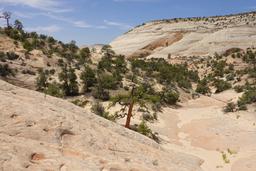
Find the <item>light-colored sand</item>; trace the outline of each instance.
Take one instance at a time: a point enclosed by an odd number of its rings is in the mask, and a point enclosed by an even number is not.
[[[233,91],[227,91],[211,97],[202,96],[201,98],[194,100],[190,100],[186,103],[181,104],[183,108],[175,109],[165,109],[164,112],[159,115],[159,122],[152,125],[152,128],[160,133],[160,137],[164,139],[163,147],[167,149],[174,149],[186,153],[194,155],[204,160],[202,167],[205,171],[255,171],[256,169],[255,165],[256,145],[256,127],[254,124],[256,121],[256,112],[241,112],[224,114],[222,110],[226,103],[232,100],[237,99],[239,95]],[[223,159],[222,152],[227,156],[227,164]],[[239,114],[240,118],[236,118]]]

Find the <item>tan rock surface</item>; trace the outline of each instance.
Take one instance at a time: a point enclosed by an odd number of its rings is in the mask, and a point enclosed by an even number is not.
[[[129,32],[117,38],[111,42],[111,45],[116,52],[128,56],[150,55],[149,57],[167,58],[169,54],[173,57],[184,56],[205,56],[212,55],[216,52],[221,54],[230,48],[236,47],[244,49],[249,47],[256,46],[256,13],[252,13],[248,14],[222,17],[211,17],[206,20],[183,21],[175,22],[171,20],[167,21],[153,21],[135,28]]]
[[[17,170],[77,170],[90,170],[95,171],[100,170],[105,171],[122,170],[133,171],[137,170],[186,171],[195,171],[200,170],[201,160],[194,156],[172,151],[166,152],[157,144],[151,140],[141,135],[126,129],[116,124],[98,117],[66,101],[52,97],[36,92],[16,87],[0,80],[0,113],[1,117],[0,124],[0,170],[8,171]]]

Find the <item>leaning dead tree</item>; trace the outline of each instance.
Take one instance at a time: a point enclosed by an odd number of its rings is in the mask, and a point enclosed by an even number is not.
[[[9,19],[10,21],[11,16],[11,12],[5,11],[5,13],[4,11],[0,17],[1,18],[5,19],[6,21],[7,28],[11,27],[10,24]]]

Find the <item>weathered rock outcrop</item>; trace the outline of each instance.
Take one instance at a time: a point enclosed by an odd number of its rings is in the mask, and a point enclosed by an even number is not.
[[[203,18],[190,18],[184,19],[162,20],[150,22],[137,27],[125,34],[119,37],[112,42],[111,45],[116,52],[130,57],[146,57],[144,56],[166,58],[172,56],[172,57],[183,56],[204,56],[213,55],[215,52],[222,53],[228,49],[236,47],[244,49],[249,47],[256,46],[256,12],[248,13],[236,15],[215,17]]]
[[[8,171],[15,170],[58,170],[62,171],[67,170],[88,170],[97,171],[118,170],[140,171],[145,170],[196,171],[201,170],[199,165],[203,162],[196,157],[176,152],[166,152],[157,144],[153,141],[141,135],[126,129],[112,122],[103,119],[90,113],[86,113],[83,109],[76,106],[66,101],[52,97],[36,92],[16,87],[0,80],[0,170]]]

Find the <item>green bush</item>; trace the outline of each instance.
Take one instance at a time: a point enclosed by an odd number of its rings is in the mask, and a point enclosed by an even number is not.
[[[137,129],[137,133],[138,132],[146,136],[150,136],[152,133],[151,129],[147,126],[146,122],[144,120],[138,125]]]
[[[97,99],[99,99],[105,101],[109,100],[110,99],[110,95],[108,91],[104,90],[103,88],[98,85],[97,85],[93,88],[92,92],[92,96]]]
[[[56,97],[62,98],[64,97],[64,93],[61,88],[60,85],[55,82],[53,83],[49,83],[47,87],[44,92],[49,95]]]
[[[6,60],[7,58],[5,53],[4,52],[0,52],[0,61],[5,62],[6,62]]]
[[[23,48],[27,50],[29,52],[33,50],[34,48],[32,44],[27,40],[26,39],[23,43]]]
[[[233,102],[229,102],[231,103],[228,103],[226,107],[224,109],[225,114],[226,113],[230,112],[234,112],[236,108],[236,106]]]
[[[13,52],[7,52],[6,55],[8,60],[15,60],[19,58],[19,55],[18,55]]]
[[[84,92],[87,92],[91,90],[89,88],[93,86],[97,83],[96,74],[95,76],[95,71],[94,71],[89,67],[85,67],[84,71],[81,73],[80,78],[81,79],[83,84],[83,88]]]
[[[80,107],[85,107],[85,105],[90,101],[85,100],[81,100],[77,99],[73,101],[72,102],[72,103]]]
[[[115,90],[117,89],[118,81],[111,75],[105,74],[101,74],[100,76],[100,80],[103,88],[106,89],[110,89]]]
[[[38,78],[37,76],[36,81],[36,87],[38,91],[42,91],[45,90],[48,85],[47,80],[48,80],[48,76],[47,72],[41,69],[40,68],[38,72],[39,72]]]
[[[235,74],[234,73],[230,73],[232,74],[228,74],[226,77],[226,80],[229,81],[233,81],[235,78]]]
[[[75,69],[71,68],[73,67],[67,67],[65,64],[63,68],[62,66],[62,70],[60,74],[59,72],[59,79],[62,83],[61,86],[65,95],[68,96],[75,96],[79,94],[79,89],[77,79],[77,77],[75,73]]]
[[[104,107],[103,106],[103,105],[98,102],[97,102],[93,104],[91,108],[91,111],[97,115],[109,120],[114,121],[115,119],[115,117],[110,115],[109,112],[106,112]]]
[[[204,79],[200,81],[197,85],[196,92],[201,94],[205,94],[203,95],[210,93],[210,88],[209,88],[207,83],[207,79]]]
[[[238,103],[239,110],[245,110],[247,109],[246,105],[249,104],[255,103],[256,101],[256,88],[252,88],[248,90],[246,90],[246,92],[242,95],[243,96],[239,98]]]
[[[5,65],[0,64],[0,76],[4,77],[11,76],[15,76],[15,72],[10,68],[8,64],[3,64]]]
[[[229,89],[232,87],[230,83],[223,80],[218,80],[218,79],[214,81],[214,86],[217,88],[216,93],[219,93]]]
[[[162,100],[165,104],[169,105],[173,105],[176,104],[179,99],[179,93],[173,90],[169,89],[169,90],[163,92]]]
[[[239,93],[243,92],[244,88],[244,86],[236,85],[234,88],[234,90],[238,93]]]

